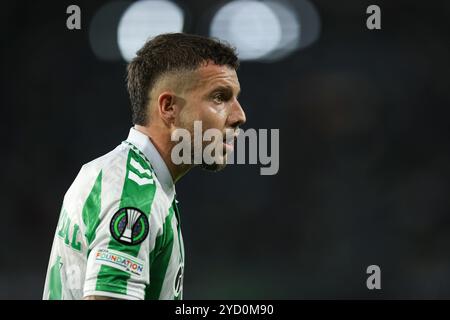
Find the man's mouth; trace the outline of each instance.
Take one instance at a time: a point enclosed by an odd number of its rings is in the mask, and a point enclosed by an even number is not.
[[[232,152],[234,149],[234,144],[226,143],[224,141],[224,145],[225,153],[227,153]]]
[[[237,138],[237,134],[235,133],[231,134],[233,135],[225,136],[225,138],[223,140],[224,147],[225,147],[227,152],[232,151],[233,151],[236,138]]]

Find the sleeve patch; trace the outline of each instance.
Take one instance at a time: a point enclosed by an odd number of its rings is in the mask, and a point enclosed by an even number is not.
[[[149,232],[149,225],[148,220],[145,214],[140,210],[136,208],[130,207],[126,207],[118,210],[114,215],[111,220],[110,225],[110,231],[113,238],[120,243],[126,245],[135,245],[139,244],[144,241],[147,237]]]
[[[140,276],[143,274],[144,266],[145,262],[142,260],[123,253],[119,252],[115,250],[107,249],[98,249],[95,255],[95,263],[102,265],[106,265],[128,273]]]

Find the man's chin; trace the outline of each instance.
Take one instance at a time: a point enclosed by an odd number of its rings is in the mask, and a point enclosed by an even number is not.
[[[217,172],[223,170],[227,165],[227,163],[216,163],[208,164],[204,163],[200,165],[202,169],[207,170],[205,171]]]

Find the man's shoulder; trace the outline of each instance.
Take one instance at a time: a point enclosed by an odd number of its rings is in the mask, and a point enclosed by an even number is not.
[[[101,179],[102,189],[107,189],[112,185],[116,184],[121,188],[129,181],[136,184],[137,190],[141,189],[155,188],[159,185],[150,162],[128,143],[122,142],[116,148],[105,154],[84,164],[81,168],[72,186],[86,188],[87,185],[94,184],[96,180]]]
[[[160,212],[162,219],[168,211],[171,205],[171,201],[158,180],[148,159],[133,146],[125,142],[123,142],[113,150],[83,165],[78,175],[67,192],[64,201],[67,207],[74,203],[78,205],[85,202],[92,190],[97,190],[101,199],[102,207],[106,208],[131,207],[137,208],[145,212],[150,212],[150,207],[153,213]],[[80,198],[83,199],[80,203]]]
[[[125,141],[123,142],[111,151],[95,159],[88,162],[82,166],[82,172],[96,172],[105,171],[109,174],[123,174],[130,166],[137,167],[137,170],[151,174],[153,171],[149,162],[139,154],[139,150],[137,150]]]
[[[126,159],[129,149],[125,145],[121,144],[111,151],[82,165],[75,179],[66,194],[66,196],[71,195],[78,197],[80,193],[87,195],[92,185],[94,185],[97,180],[101,180],[101,184],[104,188],[104,184],[103,182],[106,175],[109,181],[113,181],[119,179],[120,175],[124,176],[122,167],[125,166]],[[117,179],[112,178],[116,175]]]
[[[79,175],[83,180],[87,177],[94,178],[92,177],[97,177],[101,174],[104,182],[113,183],[115,182],[123,184],[127,181],[132,181],[138,189],[159,188],[161,187],[160,183],[157,178],[151,163],[139,149],[126,141],[124,141],[113,150],[83,165],[80,171]]]
[[[86,188],[90,185],[94,184],[96,180],[100,180],[103,189],[112,184],[123,184],[123,181],[126,176],[129,155],[131,148],[123,143],[107,153],[96,158],[82,165],[70,189],[79,189],[79,187]]]

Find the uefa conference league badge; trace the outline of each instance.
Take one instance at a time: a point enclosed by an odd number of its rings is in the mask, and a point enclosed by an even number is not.
[[[122,244],[127,245],[135,245],[139,244],[145,240],[149,232],[149,225],[148,220],[146,216],[143,212],[136,208],[130,207],[125,207],[118,210],[114,215],[111,220],[110,226],[110,230],[111,234],[115,240]]]

